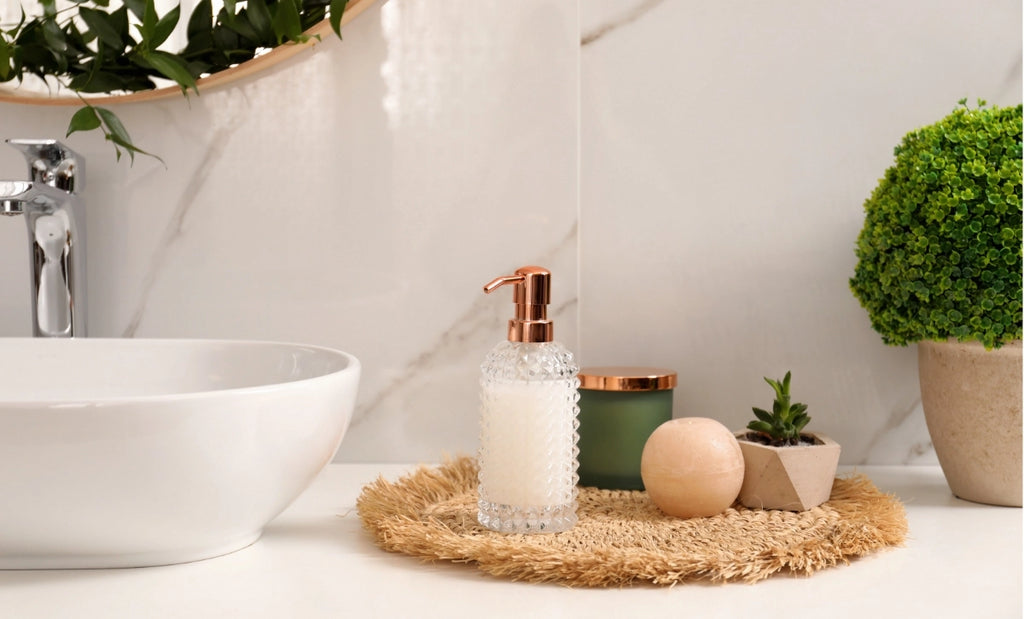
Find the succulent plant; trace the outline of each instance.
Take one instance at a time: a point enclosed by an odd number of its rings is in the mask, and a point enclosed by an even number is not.
[[[753,411],[758,419],[749,423],[746,428],[764,437],[768,443],[779,446],[784,445],[796,445],[800,443],[800,433],[810,420],[807,411],[807,405],[800,403],[791,403],[790,391],[791,374],[788,370],[781,382],[765,377],[764,380],[774,389],[775,397],[771,413],[761,408],[753,407]]]
[[[849,286],[868,313],[872,325],[887,345],[903,345],[922,340],[977,340],[989,349],[1022,336],[1022,107],[987,107],[983,101],[973,110],[961,99],[960,106],[940,121],[907,134],[895,150],[895,160],[864,205],[865,222],[856,247],[858,262]]]

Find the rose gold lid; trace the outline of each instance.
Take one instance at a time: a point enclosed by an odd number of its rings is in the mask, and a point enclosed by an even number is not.
[[[580,388],[585,389],[608,391],[647,391],[673,389],[677,384],[677,375],[675,371],[661,368],[641,367],[609,366],[605,367],[592,367],[584,368],[579,372]]]

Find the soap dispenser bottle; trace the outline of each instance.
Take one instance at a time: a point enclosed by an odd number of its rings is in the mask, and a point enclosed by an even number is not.
[[[509,321],[507,341],[499,343],[487,356],[481,367],[478,521],[486,528],[507,533],[561,532],[572,528],[576,522],[577,494],[578,365],[572,353],[553,339],[553,324],[547,317],[547,306],[550,302],[551,272],[541,267],[527,266],[517,270],[514,275],[496,278],[483,288],[487,294],[507,284],[513,287],[515,317]]]

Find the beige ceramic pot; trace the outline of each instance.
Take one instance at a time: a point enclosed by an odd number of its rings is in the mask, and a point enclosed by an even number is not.
[[[821,434],[805,434],[801,436],[814,439],[817,444],[809,445],[774,447],[746,439],[747,431],[742,431],[735,434],[744,457],[745,473],[739,496],[740,503],[751,508],[774,509],[794,511],[804,511],[817,506],[829,499],[838,463],[841,448],[839,444]]]
[[[977,342],[920,342],[919,347],[919,373],[923,407],[928,428],[941,466],[952,492],[962,499],[989,504],[1021,507],[1022,503],[1022,348],[1019,340],[989,351]]]

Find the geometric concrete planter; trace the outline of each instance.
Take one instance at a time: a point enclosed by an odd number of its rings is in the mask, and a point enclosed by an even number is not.
[[[959,498],[981,503],[1020,507],[1022,503],[1022,349],[1020,341],[1010,342],[1000,348],[986,351],[979,342],[925,341],[919,342],[919,374],[923,408],[929,432],[941,466],[952,492]]]
[[[745,460],[745,474],[739,497],[740,502],[748,508],[775,509],[794,511],[805,511],[821,504],[829,499],[840,455],[840,445],[824,435],[808,433],[800,434],[804,438],[813,438],[816,444],[808,445],[775,447],[746,439],[747,430],[735,433]]]

